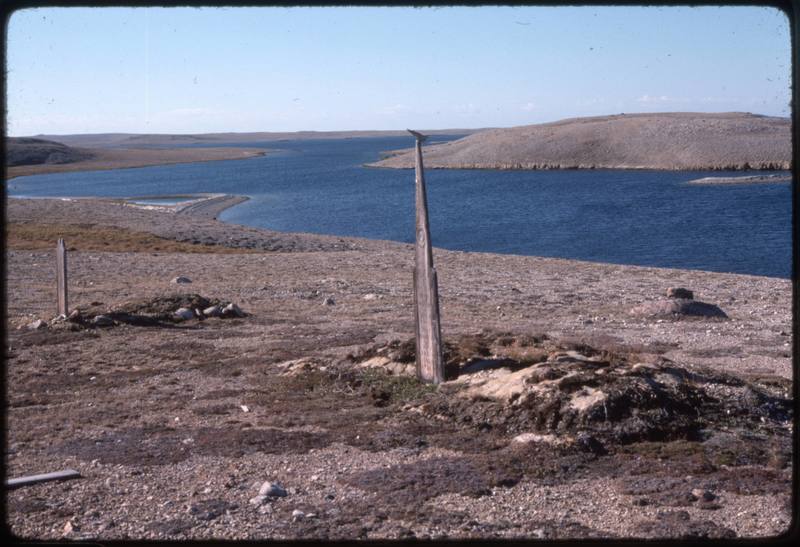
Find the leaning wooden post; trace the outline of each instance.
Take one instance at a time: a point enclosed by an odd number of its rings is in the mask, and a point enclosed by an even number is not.
[[[418,378],[425,382],[437,384],[444,380],[444,368],[442,355],[437,276],[434,266],[430,236],[426,191],[422,158],[422,144],[428,137],[417,132],[409,130],[416,140],[416,229],[414,283],[414,304],[416,335],[416,365]]]
[[[64,240],[59,237],[56,250],[57,278],[57,297],[58,313],[65,316],[68,315],[67,273],[67,257]]]

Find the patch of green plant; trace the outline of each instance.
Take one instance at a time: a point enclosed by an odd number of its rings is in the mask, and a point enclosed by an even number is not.
[[[366,392],[377,398],[381,398],[387,403],[404,403],[421,399],[436,391],[436,386],[424,383],[413,377],[389,375],[382,371],[374,369],[365,369],[360,375],[361,384]]]

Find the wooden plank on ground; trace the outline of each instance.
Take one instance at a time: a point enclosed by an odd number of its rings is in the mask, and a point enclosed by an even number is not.
[[[7,480],[6,483],[7,488],[11,489],[44,482],[59,480],[68,480],[81,477],[80,473],[72,469],[68,469],[49,473],[27,476]]]

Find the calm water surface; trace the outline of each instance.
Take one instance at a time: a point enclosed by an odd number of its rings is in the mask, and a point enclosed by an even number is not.
[[[456,250],[522,254],[639,265],[744,273],[789,278],[791,271],[791,208],[789,183],[731,186],[690,186],[688,180],[710,175],[706,172],[626,171],[622,170],[558,171],[430,170],[426,171],[433,245]],[[381,151],[413,146],[411,137],[371,138],[240,143],[242,147],[260,146],[274,151],[266,156],[247,160],[223,161],[130,169],[21,177],[8,182],[9,196],[63,197],[96,196],[120,197],[170,195],[199,192],[241,194],[252,199],[221,214],[224,221],[277,230],[318,233],[412,242],[414,231],[414,171],[366,168],[363,164],[377,159]],[[432,137],[432,143],[456,137]],[[713,175],[742,175],[722,172]]]

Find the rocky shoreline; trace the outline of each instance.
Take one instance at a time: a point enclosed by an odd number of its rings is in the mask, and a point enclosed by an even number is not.
[[[412,247],[398,243],[257,230],[200,217],[93,200],[19,200],[7,201],[9,230],[49,223],[84,228],[69,240],[70,307],[80,309],[81,321],[54,320],[53,251],[17,245],[7,250],[7,453],[9,478],[74,468],[83,478],[7,491],[7,522],[14,535],[35,539],[397,539],[402,538],[769,537],[785,532],[791,521],[792,348],[791,281],[785,279],[434,249],[440,287],[442,326],[450,377],[438,390],[413,380]],[[80,234],[109,228],[130,234],[144,233],[206,250],[201,253],[152,251],[122,252],[87,246]],[[214,316],[233,302],[242,315]],[[623,411],[637,407],[639,419]]]

